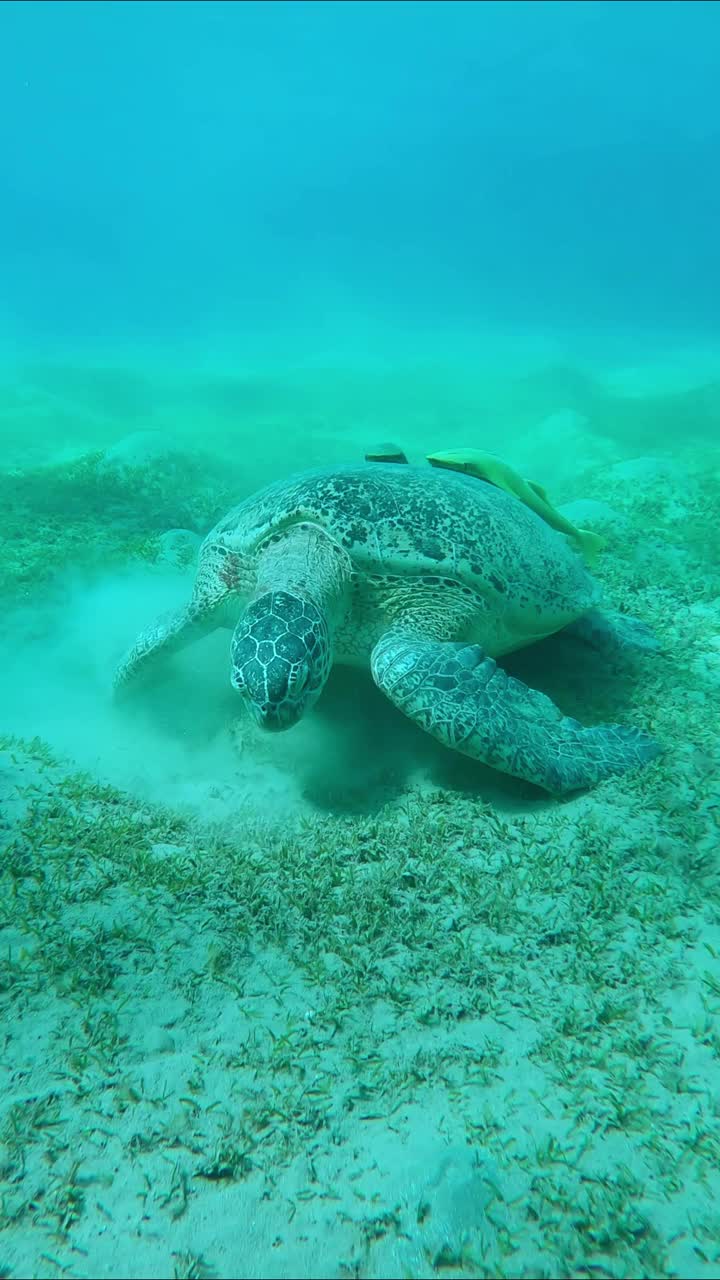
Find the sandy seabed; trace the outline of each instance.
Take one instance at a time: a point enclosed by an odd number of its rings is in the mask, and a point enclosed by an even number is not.
[[[403,377],[328,379],[308,370],[283,379],[205,375],[190,387],[126,371],[42,365],[5,379],[0,403],[6,450],[1,521],[7,554],[0,680],[0,1275],[101,1277],[720,1276],[720,748],[716,723],[720,676],[720,386],[691,359],[684,364],[591,370],[540,366],[474,385],[438,375],[403,399]],[[650,729],[667,749],[653,766],[562,802],[447,753],[398,717],[361,674],[336,673],[316,713],[285,738],[260,741],[240,720],[227,680],[227,640],[216,635],[174,661],[161,683],[129,711],[109,704],[111,666],[141,625],[188,593],[194,548],[227,484],[239,497],[283,470],[361,456],[368,441],[390,436],[415,453],[481,440],[608,539],[597,570],[611,603],[652,625],[661,649],[623,668],[576,653],[560,637],[512,659],[512,669],[587,723],[610,719]],[[201,437],[207,456],[194,470],[176,457]]]

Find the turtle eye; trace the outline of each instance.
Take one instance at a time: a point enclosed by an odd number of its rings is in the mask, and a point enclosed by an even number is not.
[[[231,671],[231,683],[233,688],[237,691],[241,692],[246,689],[246,682],[241,669],[233,664]]]
[[[288,681],[288,691],[291,697],[298,698],[306,688],[308,684],[310,676],[310,670],[307,663],[303,663],[299,666],[292,669]]]

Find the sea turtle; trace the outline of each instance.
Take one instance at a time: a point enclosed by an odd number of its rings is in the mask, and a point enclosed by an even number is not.
[[[115,689],[122,690],[142,671],[151,671],[156,659],[219,627],[232,628],[230,680],[262,727],[276,731],[292,727],[318,699],[334,662],[370,667],[375,683],[402,712],[446,746],[561,795],[654,760],[661,748],[640,730],[612,725],[587,727],[564,715],[547,696],[505,673],[494,659],[572,625],[592,631],[600,592],[576,550],[529,507],[504,489],[453,470],[378,462],[322,467],[276,482],[231,510],[204,539],[191,601],[142,633],[118,669]]]

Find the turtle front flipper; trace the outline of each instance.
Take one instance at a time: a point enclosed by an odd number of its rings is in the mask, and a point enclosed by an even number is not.
[[[649,763],[661,753],[661,747],[651,737],[637,730],[607,724],[588,728],[562,713],[548,697],[508,675],[477,645],[426,640],[407,631],[390,631],[377,642],[370,661],[374,682],[401,711],[444,745],[508,774],[529,781],[554,794],[564,794],[593,785],[610,776]]]
[[[113,679],[113,694],[117,699],[137,684],[139,676],[150,678],[155,672],[160,660],[172,653],[177,652],[214,630],[217,624],[213,614],[199,609],[191,603],[164,614],[140,634],[119,665]]]

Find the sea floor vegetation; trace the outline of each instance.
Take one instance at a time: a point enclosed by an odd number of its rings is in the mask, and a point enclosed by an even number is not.
[[[651,767],[560,803],[425,744],[411,726],[398,729],[396,771],[390,742],[381,775],[341,746],[348,713],[366,718],[363,742],[373,742],[375,706],[360,675],[333,692],[322,745],[337,739],[343,769],[296,774],[289,803],[273,806],[261,787],[268,749],[235,728],[224,749],[252,765],[251,785],[218,814],[119,785],[109,769],[80,770],[43,722],[6,723],[0,745],[0,1276],[309,1277],[720,1277],[720,744],[716,727],[720,680],[720,451],[703,429],[668,447],[675,397],[637,397],[636,435],[623,418],[624,449],[607,434],[608,400],[577,429],[575,474],[557,474],[552,497],[608,538],[598,569],[610,601],[654,627],[661,649],[626,669],[575,659],[561,638],[514,657],[511,665],[585,720],[620,718],[652,730],[667,750]],[[190,574],[195,539],[256,479],[212,458],[163,452],[137,439],[111,456],[108,444],[64,461],[27,459],[0,474],[4,618],[7,635],[27,638],[29,610],[37,620],[39,648],[69,586],[132,572]],[[342,441],[346,456],[356,456],[368,425],[361,421]],[[664,428],[657,448],[646,441],[651,398]],[[394,429],[404,444],[424,449],[431,423],[424,434]],[[272,768],[294,770],[292,734]],[[532,444],[532,432],[517,439],[518,466]],[[694,398],[707,418],[711,390]]]

